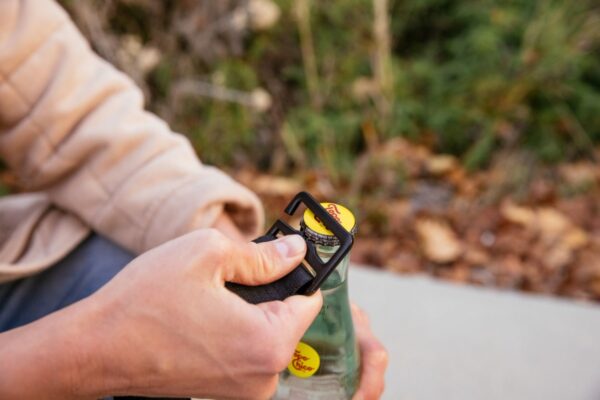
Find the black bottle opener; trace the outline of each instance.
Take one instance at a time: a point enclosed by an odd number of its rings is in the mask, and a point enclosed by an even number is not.
[[[276,300],[281,300],[296,294],[309,295],[315,292],[348,253],[353,245],[353,236],[339,223],[307,192],[300,192],[292,200],[284,210],[289,216],[293,215],[301,203],[311,210],[320,221],[338,238],[340,245],[337,250],[327,262],[323,262],[317,253],[315,244],[307,239],[302,232],[293,228],[281,220],[277,220],[267,232],[266,234],[253,241],[259,243],[274,240],[283,235],[298,234],[304,238],[307,246],[307,252],[305,258],[306,263],[311,267],[313,271],[301,264],[285,276],[269,284],[254,286],[248,286],[230,282],[226,282],[226,287],[240,296],[250,303],[255,304]]]

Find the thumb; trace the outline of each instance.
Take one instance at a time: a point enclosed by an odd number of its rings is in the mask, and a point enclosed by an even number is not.
[[[258,285],[272,282],[282,277],[299,265],[306,253],[306,244],[303,238],[298,235],[288,235],[273,241],[258,243],[250,242],[239,247],[240,252],[237,257],[231,257],[231,262],[228,266],[227,280],[233,282],[248,285]]]

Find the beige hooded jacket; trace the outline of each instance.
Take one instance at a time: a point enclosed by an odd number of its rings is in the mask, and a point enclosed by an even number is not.
[[[93,229],[135,253],[140,253],[191,230],[211,226],[222,212],[227,212],[242,231],[250,237],[255,236],[263,223],[262,209],[256,196],[218,170],[201,164],[187,140],[171,132],[165,123],[143,109],[143,96],[130,79],[94,54],[65,12],[51,0],[0,0],[0,159],[15,172],[28,193],[0,198],[0,282],[35,273],[53,264],[71,251]]]

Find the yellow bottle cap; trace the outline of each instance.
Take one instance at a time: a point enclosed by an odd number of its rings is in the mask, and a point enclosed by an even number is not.
[[[332,232],[328,229],[325,226],[310,209],[306,209],[301,224],[301,228],[308,239],[316,243],[331,246],[339,245],[339,242]],[[355,234],[357,228],[356,225],[356,220],[352,212],[345,207],[335,203],[328,202],[320,203],[331,216],[345,229],[352,234]]]
[[[318,371],[320,364],[320,357],[318,353],[314,348],[307,344],[302,342],[299,342],[295,350],[293,357],[288,366],[288,370],[294,375],[300,378],[307,378],[313,375]]]

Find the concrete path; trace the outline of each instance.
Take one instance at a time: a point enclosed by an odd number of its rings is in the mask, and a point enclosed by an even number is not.
[[[600,307],[540,296],[534,296],[448,284],[422,277],[404,277],[371,269],[353,267],[349,273],[351,298],[369,313],[372,325],[390,352],[390,366],[387,376],[384,399],[397,400],[537,400],[600,400]]]

